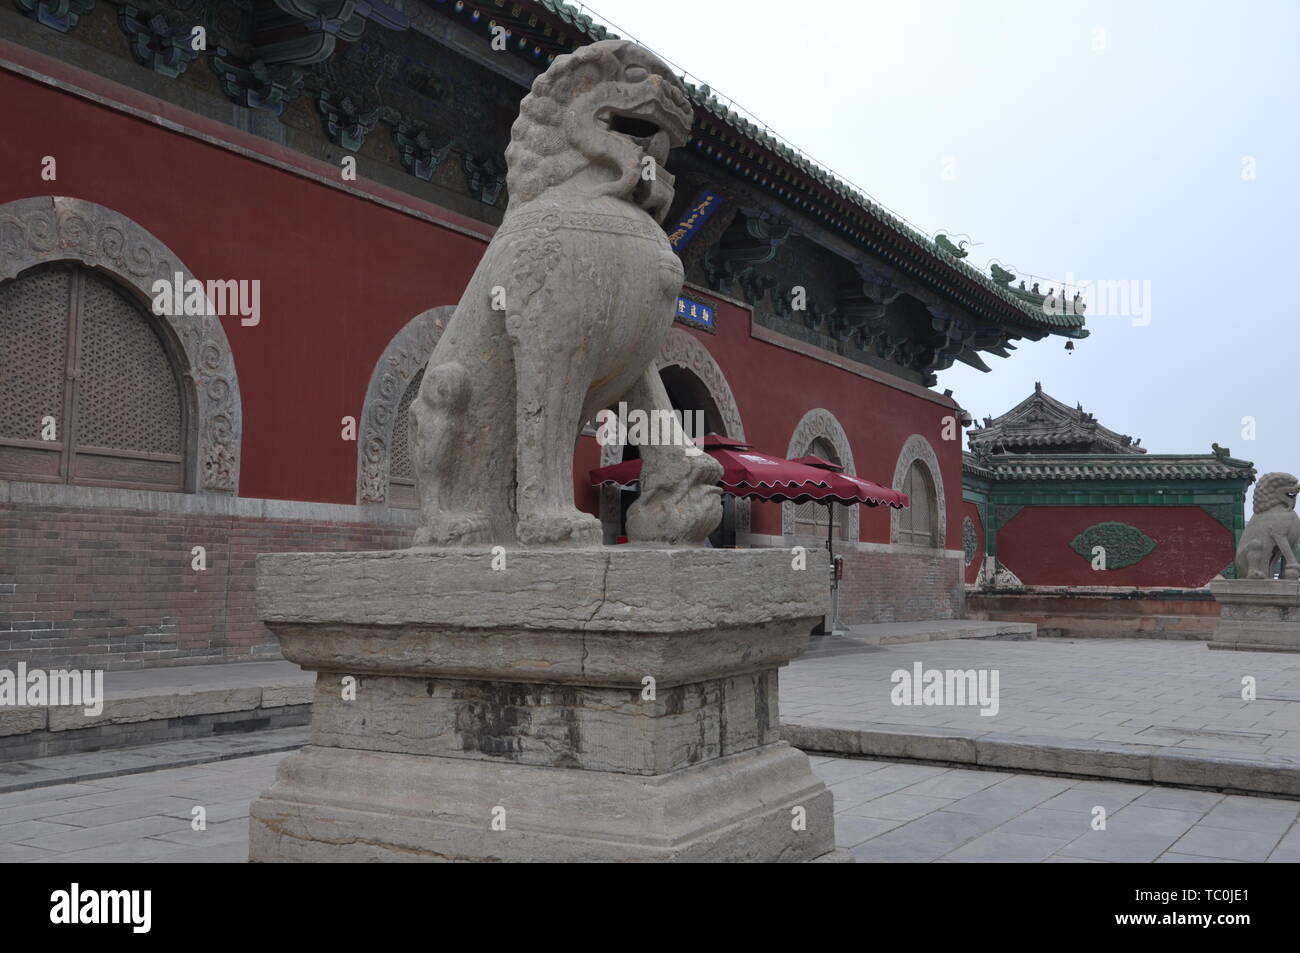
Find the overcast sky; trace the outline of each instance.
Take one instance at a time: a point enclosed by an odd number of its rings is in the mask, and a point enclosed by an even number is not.
[[[1300,414],[1295,263],[1300,252],[1300,2],[1148,0],[1117,2],[989,0],[817,0],[598,0],[586,7],[740,104],[777,132],[925,232],[970,236],[970,262],[984,270],[990,260],[1052,282],[1121,282],[1133,293],[1122,316],[1095,300],[1087,315],[1091,335],[1068,354],[1061,338],[1022,343],[1008,360],[986,355],[991,374],[955,364],[938,382],[978,418],[1005,412],[1041,381],[1047,392],[1073,406],[1078,401],[1108,427],[1140,438],[1150,452],[1207,452],[1213,440],[1266,471],[1300,472]],[[1242,437],[1247,416],[1255,420],[1254,440]]]

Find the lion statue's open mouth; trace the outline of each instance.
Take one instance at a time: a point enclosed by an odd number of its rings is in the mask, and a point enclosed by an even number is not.
[[[512,208],[526,203],[596,168],[610,179],[599,192],[627,199],[661,222],[673,198],[673,177],[664,169],[671,149],[686,144],[695,114],[681,83],[661,60],[639,46],[615,41],[593,44],[557,61],[557,67],[542,76],[521,105],[520,119],[516,122],[507,156],[510,171],[508,185]],[[553,136],[557,126],[564,136],[562,143]]]

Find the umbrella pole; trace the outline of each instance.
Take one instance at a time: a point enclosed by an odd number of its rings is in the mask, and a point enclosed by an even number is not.
[[[832,616],[831,635],[847,634],[840,630],[838,612],[838,579],[835,577],[833,543],[834,505],[832,500],[828,505],[828,533],[826,546],[830,557],[832,585]]]

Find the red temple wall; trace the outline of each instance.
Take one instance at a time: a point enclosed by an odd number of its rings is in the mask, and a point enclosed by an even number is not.
[[[262,323],[245,328],[236,316],[222,318],[238,372],[244,415],[240,494],[251,497],[344,503],[355,502],[356,445],[340,438],[342,417],[358,417],[371,373],[386,344],[416,313],[457,301],[485,247],[483,241],[371,202],[6,72],[0,72],[0,94],[9,132],[0,142],[0,203],[42,194],[71,196],[104,205],[130,217],[169,246],[197,278],[260,279]],[[717,300],[717,336],[691,330],[716,358],[732,388],[752,445],[782,456],[803,413],[818,406],[833,412],[847,432],[859,474],[889,485],[899,450],[910,433],[922,433],[937,451],[948,496],[948,545],[959,542],[960,451],[957,442],[940,439],[948,407],[751,337],[748,309]],[[862,511],[862,539],[888,543],[889,514],[884,508]],[[779,535],[779,507],[759,507],[754,531]],[[58,159],[56,182],[40,179],[42,156]],[[588,453],[575,468],[575,483],[584,483]]]
[[[392,337],[420,312],[457,301],[486,245],[485,239],[440,226],[430,216],[485,235],[488,227],[369,182],[356,187],[414,210],[412,214],[0,69],[0,106],[7,132],[0,140],[0,204],[40,195],[63,195],[94,202],[127,216],[167,245],[197,279],[259,279],[261,324],[245,328],[236,315],[222,319],[238,375],[243,415],[239,495],[243,498],[349,504],[356,502],[356,443],[340,439],[342,417],[358,418],[373,368]],[[252,554],[261,551],[397,547],[409,540],[409,528],[294,517],[274,519],[196,514],[176,516],[92,505],[61,507],[28,502],[5,507],[5,546],[0,552],[0,629],[10,626],[0,650],[7,658],[73,659],[95,654],[109,668],[240,657],[275,649],[244,595],[251,584]],[[947,502],[947,549],[961,548],[961,456],[958,440],[942,440],[946,404],[862,376],[752,336],[749,310],[688,288],[686,295],[716,303],[718,334],[689,330],[714,356],[734,393],[750,444],[782,456],[806,411],[821,407],[833,413],[847,433],[858,474],[889,485],[902,444],[914,432],[924,435],[938,455]],[[848,622],[958,615],[961,611],[961,584],[950,557],[923,550],[908,554],[845,551],[848,570],[841,617]],[[39,64],[55,75],[308,172],[335,176],[335,168],[60,64]],[[587,472],[600,463],[595,440],[579,439],[574,473],[576,502],[591,513],[598,510],[598,494],[587,485]],[[861,510],[861,540],[889,543],[889,512],[883,508]],[[781,507],[755,503],[751,528],[756,535],[781,536]],[[196,541],[217,552],[199,586],[192,585],[189,550]],[[40,175],[45,155],[57,159],[57,180],[44,182]]]
[[[998,559],[1026,585],[1071,586],[1200,587],[1222,571],[1233,559],[1233,540],[1231,532],[1199,506],[1035,506],[1022,508],[997,534]],[[1105,522],[1120,522],[1138,528],[1156,543],[1154,550],[1136,564],[1120,569],[1092,570],[1090,560],[1080,556],[1069,547],[1072,540],[1089,526]]]
[[[485,247],[483,242],[219,148],[5,72],[0,72],[0,111],[6,116],[7,132],[0,140],[0,203],[38,195],[64,195],[92,201],[128,216],[170,247],[197,278],[260,279],[262,322],[245,328],[236,316],[222,319],[238,373],[244,415],[240,491],[241,496],[354,504],[356,497],[356,444],[340,439],[342,417],[359,418],[370,375],[385,345],[413,316],[433,306],[455,303]],[[57,159],[57,181],[41,181],[41,158],[49,154]]]

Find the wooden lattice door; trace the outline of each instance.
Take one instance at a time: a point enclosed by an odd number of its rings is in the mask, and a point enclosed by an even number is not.
[[[931,479],[921,463],[913,462],[908,469],[903,489],[909,496],[910,506],[900,512],[899,543],[918,546],[933,547],[937,545],[937,534],[935,493]]]
[[[104,276],[78,266],[63,264],[35,269],[0,287],[0,384],[0,478],[164,490],[185,490],[186,407],[177,371],[152,316]]]
[[[414,468],[410,451],[409,410],[412,403],[417,396],[423,379],[424,369],[420,369],[410,381],[399,402],[390,445],[388,502],[392,506],[410,508],[418,506]]]

